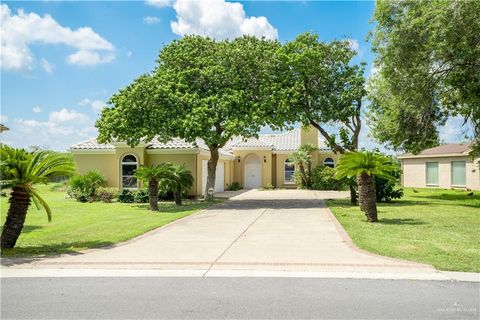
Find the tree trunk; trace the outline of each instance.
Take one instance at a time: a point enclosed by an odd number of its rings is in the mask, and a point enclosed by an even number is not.
[[[177,187],[174,193],[174,197],[175,203],[176,205],[181,206],[182,204],[182,195],[181,188]]]
[[[302,180],[303,184],[302,188],[307,188],[308,190],[308,178],[305,169],[303,165],[303,163],[299,163],[298,165]]]
[[[357,192],[353,183],[350,183],[349,185],[350,191],[350,195],[351,205],[356,206],[357,206]]]
[[[10,204],[6,219],[1,236],[1,248],[3,249],[14,248],[17,240],[20,235],[23,228],[26,216],[29,206],[31,202],[31,197],[24,188],[18,187],[13,187],[9,200]]]
[[[219,147],[210,147],[210,158],[207,164],[207,180],[205,192],[205,200],[212,201],[213,199],[213,194],[211,195],[210,196],[208,192],[211,187],[214,191],[215,185],[216,173],[216,169],[219,157]]]
[[[357,181],[358,190],[359,194],[359,206],[361,211],[365,211],[364,206],[364,200],[362,196],[361,197],[362,191],[362,183],[363,183],[359,175],[356,179]]]
[[[158,180],[153,179],[149,181],[148,189],[149,187],[149,202],[150,210],[154,211],[158,211],[159,210],[158,205],[158,187],[159,183]]]
[[[377,212],[376,199],[375,188],[374,177],[365,173],[364,173],[359,176],[359,183],[361,186],[359,194],[360,196],[360,201],[363,205],[364,211],[368,222],[378,222]]]

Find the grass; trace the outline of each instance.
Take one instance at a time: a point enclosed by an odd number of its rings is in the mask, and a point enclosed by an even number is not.
[[[403,198],[392,203],[378,203],[379,215],[379,223],[373,224],[367,223],[364,214],[360,212],[359,208],[350,206],[348,200],[329,200],[328,205],[334,214],[358,247],[377,254],[429,264],[440,270],[480,272],[480,191],[468,196],[469,192],[456,190],[428,189],[407,189]]]
[[[99,202],[89,203],[81,203],[71,199],[66,199],[65,193],[49,186],[38,186],[39,192],[51,207],[54,221],[48,223],[46,214],[43,210],[39,212],[33,204],[29,209],[24,227],[15,248],[2,251],[2,256],[27,257],[37,257],[77,252],[82,250],[110,245],[127,240],[191,214],[210,205],[204,202],[185,201],[183,206],[177,206],[172,202],[159,202],[160,212],[153,212],[148,210],[148,204],[103,203]],[[2,197],[0,201],[0,216],[2,226],[5,220],[8,207],[8,198]]]

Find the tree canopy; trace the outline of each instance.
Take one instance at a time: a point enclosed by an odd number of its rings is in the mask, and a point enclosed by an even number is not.
[[[371,37],[373,49],[376,54],[375,65],[378,70],[370,86],[371,114],[374,137],[380,142],[389,144],[395,149],[417,153],[426,148],[439,144],[439,126],[444,124],[449,117],[460,116],[465,120],[465,125],[472,125],[475,142],[474,151],[480,155],[480,1],[456,1],[446,0],[416,1],[378,0],[374,15],[375,29]]]
[[[117,139],[136,146],[142,139],[148,140],[156,136],[165,141],[175,137],[182,138],[189,142],[194,142],[199,138],[203,139],[209,148],[211,155],[208,165],[207,190],[214,187],[215,179],[215,170],[219,155],[218,150],[222,147],[234,136],[252,137],[257,135],[261,127],[266,124],[272,111],[265,99],[269,79],[267,75],[270,70],[270,59],[279,44],[274,41],[245,36],[232,40],[216,41],[212,39],[198,36],[186,36],[165,46],[160,52],[156,68],[150,73],[141,76],[110,98],[110,107],[103,110],[100,118],[96,124],[99,130],[99,142],[105,142]]]
[[[364,87],[364,64],[356,65],[350,63],[355,54],[347,41],[333,41],[329,43],[319,41],[317,34],[303,33],[292,41],[288,42],[277,51],[273,81],[275,90],[272,96],[278,109],[274,115],[277,124],[301,122],[303,125],[316,127],[326,140],[327,144],[336,152],[342,153],[348,150],[356,150],[358,146],[358,139],[361,127],[361,117],[362,99],[366,93]],[[338,135],[328,133],[327,125],[336,125],[340,127]]]

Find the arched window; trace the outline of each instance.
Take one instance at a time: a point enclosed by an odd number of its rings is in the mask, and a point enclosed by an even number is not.
[[[129,154],[124,156],[121,161],[121,187],[124,188],[129,189],[133,189],[137,188],[137,180],[134,175],[135,172],[138,167],[138,163],[137,158],[133,155]]]
[[[285,183],[294,183],[294,177],[295,165],[293,161],[289,159],[286,159],[284,163],[284,179]]]
[[[323,162],[324,166],[327,166],[333,168],[335,167],[335,161],[331,158],[325,158]]]

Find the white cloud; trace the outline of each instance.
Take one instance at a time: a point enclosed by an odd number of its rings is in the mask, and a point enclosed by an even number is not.
[[[103,100],[91,100],[87,98],[83,98],[78,104],[78,105],[91,108],[93,112],[98,113],[101,111],[106,104]]]
[[[143,22],[147,24],[156,24],[160,22],[160,18],[153,16],[145,16],[147,17],[143,17]]]
[[[73,64],[84,66],[89,66],[98,64],[103,63],[108,63],[113,61],[116,57],[111,53],[103,54],[103,55],[97,52],[93,51],[84,50],[80,50],[75,53],[68,56],[68,63]]]
[[[42,110],[39,106],[35,106],[37,107],[32,108],[32,110],[34,113],[38,113],[42,112]]]
[[[7,4],[1,4],[1,50],[0,57],[1,68],[8,70],[20,71],[33,69],[35,62],[35,58],[29,46],[34,43],[47,44],[63,44],[77,49],[76,58],[69,59],[73,63],[85,64],[81,58],[87,55],[85,52],[90,53],[90,63],[104,63],[112,61],[114,46],[95,32],[89,27],[83,27],[73,30],[71,28],[62,26],[54,19],[49,15],[40,16],[34,12],[27,13],[20,9],[13,15]],[[108,58],[101,56],[99,52],[108,52]],[[93,55],[101,58],[91,59]]]
[[[354,50],[358,52],[360,47],[359,44],[358,40],[354,39],[353,39],[348,38],[344,40],[348,43],[348,44],[350,48],[350,49]]]
[[[0,122],[4,123],[8,122],[8,117],[4,115],[0,115]]]
[[[51,112],[49,116],[49,122],[52,123],[57,124],[61,124],[70,122],[74,122],[80,124],[84,124],[90,122],[90,118],[86,115],[82,113],[80,113],[74,110],[69,110],[65,108],[60,109],[62,110]]]
[[[153,6],[162,8],[163,7],[167,7],[171,6],[174,0],[147,0],[146,3],[147,4]]]
[[[235,38],[244,35],[251,35],[259,37],[264,37],[268,39],[278,39],[278,30],[272,26],[265,17],[247,17],[242,4],[237,2],[227,2],[224,0],[205,0],[201,1],[187,0],[178,0],[174,2],[173,7],[176,12],[177,20],[170,23],[172,30],[175,34],[182,35],[195,34],[203,36],[208,36],[217,39]]]
[[[127,52],[127,57],[130,58],[131,58],[131,57],[133,53],[130,51]]]
[[[55,66],[47,60],[43,58],[41,60],[41,67],[48,73],[52,73]]]
[[[86,115],[72,109],[63,108],[57,111],[51,112],[47,120],[29,119],[15,119],[10,126],[10,131],[2,133],[1,139],[16,147],[43,146],[57,150],[66,150],[71,145],[78,142],[97,135],[97,132],[94,126],[94,120]]]
[[[464,117],[460,116],[454,116],[456,117],[451,117],[446,121],[445,125],[439,128],[439,136],[441,141],[445,143],[458,143],[467,140],[471,139],[473,136],[473,130],[472,126],[470,122],[465,123]]]

